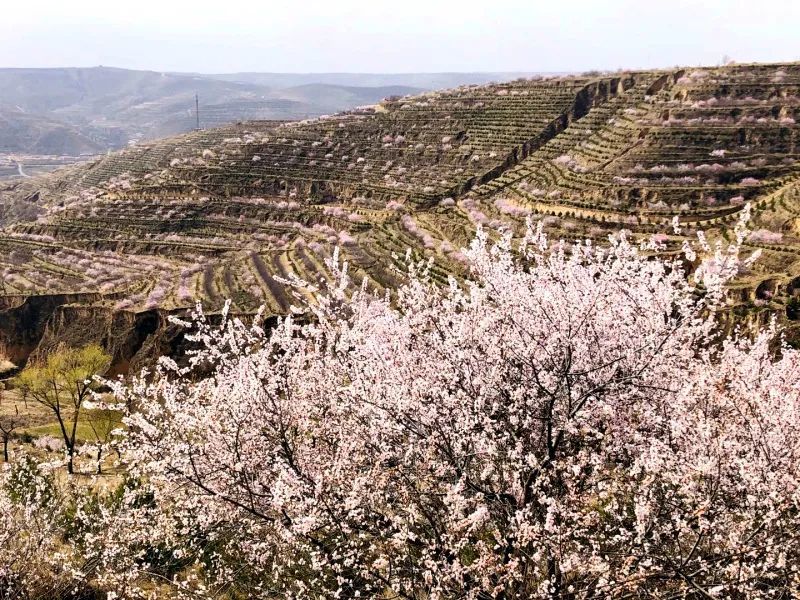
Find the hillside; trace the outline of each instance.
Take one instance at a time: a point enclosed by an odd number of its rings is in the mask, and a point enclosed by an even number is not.
[[[800,127],[800,64],[755,65],[526,80],[425,93],[319,119],[296,122],[254,121],[159,140],[40,178],[17,181],[0,189],[3,290],[0,335],[8,356],[17,363],[62,341],[100,341],[112,350],[119,370],[140,364],[156,352],[173,351],[181,340],[165,321],[166,312],[184,310],[198,298],[212,311],[230,297],[235,312],[250,313],[264,302],[273,314],[286,313],[293,299],[278,279],[294,272],[311,281],[327,273],[324,260],[338,244],[357,281],[366,278],[378,289],[395,287],[406,248],[416,257],[434,257],[433,278],[462,273],[459,248],[469,242],[478,224],[520,231],[526,218],[538,219],[553,236],[599,238],[624,228],[639,238],[658,233],[670,249],[678,250],[685,236],[703,228],[712,237],[726,236],[747,201],[756,208],[749,248],[763,250],[762,258],[736,281],[740,291],[731,312],[744,320],[761,321],[778,313],[796,338],[800,314]],[[670,223],[677,215],[684,231],[674,235]]]
[[[87,136],[80,128],[37,114],[25,112],[15,107],[8,108],[0,107],[0,154],[18,152],[29,154],[58,154],[69,155],[96,154],[103,150],[103,144]]]

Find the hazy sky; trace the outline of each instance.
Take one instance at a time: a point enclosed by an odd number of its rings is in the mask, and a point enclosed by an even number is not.
[[[725,54],[738,61],[800,61],[800,0],[548,0],[470,0],[452,1],[430,0],[259,0],[0,0],[0,67],[109,66],[156,70],[214,72],[253,71],[304,72],[564,71],[629,67],[717,64]]]

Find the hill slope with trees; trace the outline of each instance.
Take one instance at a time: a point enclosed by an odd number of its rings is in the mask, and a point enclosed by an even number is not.
[[[738,273],[727,309],[732,321],[755,325],[778,314],[794,340],[800,307],[800,148],[800,64],[734,66],[527,79],[388,99],[380,104],[323,118],[291,122],[255,121],[159,140],[44,177],[14,182],[0,189],[4,285],[0,330],[10,360],[20,363],[62,343],[103,343],[121,370],[181,349],[181,341],[165,319],[168,314],[185,312],[198,299],[213,313],[229,298],[234,312],[249,315],[264,303],[270,315],[286,314],[294,300],[284,283],[293,273],[311,282],[331,274],[324,261],[337,245],[355,280],[380,290],[395,289],[402,278],[396,270],[406,252],[433,260],[432,277],[443,284],[449,275],[464,276],[463,253],[478,226],[509,229],[520,236],[530,218],[555,237],[604,239],[621,229],[642,240],[656,234],[673,253],[701,229],[713,240],[727,240],[745,204],[753,206],[752,232],[744,244],[763,253],[760,260]]]

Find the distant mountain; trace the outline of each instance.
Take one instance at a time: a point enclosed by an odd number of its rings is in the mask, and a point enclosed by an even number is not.
[[[385,98],[415,94],[425,91],[423,89],[405,86],[395,85],[375,87],[362,87],[315,83],[302,85],[281,90],[281,94],[284,98],[305,104],[314,106],[324,113],[338,112],[364,105],[374,104]]]
[[[462,85],[478,85],[494,82],[509,81],[520,78],[527,78],[544,74],[532,72],[417,73],[383,74],[353,73],[264,73],[244,72],[240,73],[206,75],[208,77],[224,81],[263,85],[278,89],[314,84],[321,84],[351,87],[370,87],[405,86],[428,90],[458,87]]]
[[[403,86],[359,87],[311,84],[279,90],[260,83],[229,81],[202,75],[162,73],[98,67],[93,68],[25,69],[0,69],[0,153],[72,155],[102,152],[123,147],[132,141],[147,140],[190,131],[196,127],[195,94],[200,96],[200,127],[212,127],[244,120],[288,120],[308,118],[376,102],[389,95],[403,95],[422,91],[417,88]]]
[[[187,131],[195,126],[194,94],[200,94],[204,103],[217,104],[243,100],[258,101],[266,98],[270,91],[260,86],[225,82],[195,77],[100,67],[87,69],[0,69],[0,107],[6,117],[0,135],[4,151],[31,152],[52,154],[79,153],[90,149],[78,140],[80,136],[92,140],[96,152],[125,146],[130,140],[149,139]],[[31,142],[13,135],[15,116],[24,123],[37,119],[41,142],[31,147]]]
[[[71,155],[96,154],[104,150],[104,144],[93,139],[76,127],[41,115],[28,113],[16,107],[6,108],[0,106],[0,153],[50,154]]]

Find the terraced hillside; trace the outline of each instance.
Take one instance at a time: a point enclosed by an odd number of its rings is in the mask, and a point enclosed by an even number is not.
[[[293,272],[311,281],[328,273],[324,261],[338,244],[356,280],[366,279],[379,289],[395,286],[399,276],[394,270],[409,247],[415,256],[433,256],[435,278],[462,271],[461,249],[479,224],[520,229],[526,218],[539,219],[556,237],[603,236],[622,227],[637,235],[660,234],[668,247],[678,248],[683,240],[668,225],[677,214],[687,236],[700,227],[712,236],[724,236],[747,201],[756,206],[755,230],[748,243],[765,251],[761,260],[738,280],[741,292],[732,311],[756,320],[778,312],[791,326],[800,314],[800,128],[800,64],[786,64],[626,73],[589,77],[522,80],[500,85],[473,86],[397,99],[332,117],[300,122],[252,122],[166,139],[40,178],[19,181],[0,190],[0,267],[3,273],[0,303],[0,335],[7,357],[18,363],[61,342],[101,341],[114,351],[119,371],[142,363],[156,352],[173,351],[180,340],[164,321],[166,312],[181,311],[198,299],[213,310],[230,297],[235,311],[248,313],[264,302],[273,314],[286,313],[293,298],[280,281]]]
[[[777,312],[796,322],[800,306],[800,180],[800,129],[795,121],[800,120],[800,70],[797,65],[761,65],[679,71],[665,75],[648,87],[644,80],[625,96],[595,110],[512,169],[477,190],[481,201],[518,206],[521,211],[534,213],[567,230],[595,236],[624,227],[638,234],[670,233],[669,221],[677,215],[690,236],[697,229],[725,236],[745,203],[751,203],[755,209],[748,246],[763,252],[752,273],[743,273],[738,281],[742,303],[737,312],[766,315]],[[669,236],[664,240],[677,246],[679,236]]]

